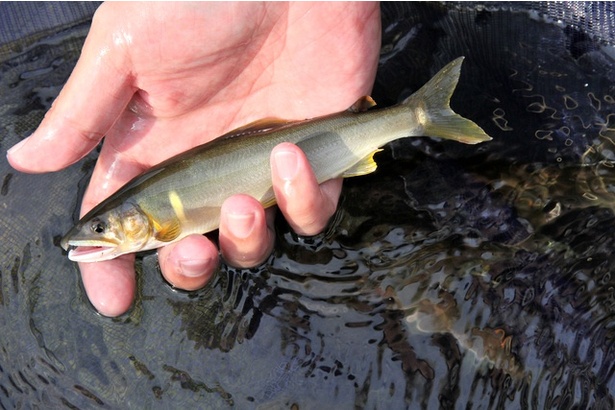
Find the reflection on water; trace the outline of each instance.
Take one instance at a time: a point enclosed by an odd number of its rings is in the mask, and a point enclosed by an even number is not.
[[[612,61],[592,47],[584,54],[562,27],[510,12],[457,12],[426,4],[408,6],[405,12],[389,5],[384,14],[385,43],[375,95],[386,105],[412,91],[447,61],[461,54],[468,56],[454,106],[463,114],[476,119],[495,139],[476,148],[425,139],[398,141],[376,156],[380,169],[373,175],[347,180],[338,212],[326,233],[312,238],[297,237],[280,217],[276,250],[266,263],[255,269],[239,270],[223,266],[209,287],[193,293],[175,292],[161,278],[155,255],[147,254],[139,262],[139,296],[132,310],[122,318],[108,319],[96,316],[82,292],[76,268],[57,247],[57,237],[69,227],[96,154],[63,173],[31,177],[14,172],[2,161],[1,223],[4,257],[0,266],[0,402],[3,407],[138,408],[321,408],[381,408],[384,402],[392,408],[612,408],[614,404],[615,280],[613,276],[615,237],[615,173],[611,133],[613,114]],[[2,147],[7,148],[33,129],[69,72],[84,32],[77,30],[70,35],[25,51],[2,64],[2,95]]]

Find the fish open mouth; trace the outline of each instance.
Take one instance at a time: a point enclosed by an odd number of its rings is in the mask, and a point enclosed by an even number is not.
[[[118,256],[116,246],[70,246],[68,253],[68,257],[71,261],[78,262],[96,262],[113,259]]]

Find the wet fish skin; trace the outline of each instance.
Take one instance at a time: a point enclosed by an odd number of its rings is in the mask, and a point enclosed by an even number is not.
[[[468,144],[480,143],[491,139],[479,126],[453,112],[449,106],[450,98],[458,82],[463,56],[447,65],[418,91],[396,106],[375,110],[366,110],[376,103],[368,97],[363,97],[347,111],[302,121],[258,121],[233,131],[218,139],[194,148],[184,153],[165,161],[129,182],[83,217],[62,239],[62,248],[69,250],[69,258],[74,261],[93,262],[112,259],[123,254],[152,249],[174,242],[192,233],[204,234],[218,228],[220,208],[224,200],[234,194],[243,193],[251,195],[267,207],[275,204],[269,160],[271,150],[281,142],[295,143],[304,151],[320,183],[333,178],[365,175],[377,169],[372,156],[386,143],[400,138],[416,136],[430,136],[453,140]]]

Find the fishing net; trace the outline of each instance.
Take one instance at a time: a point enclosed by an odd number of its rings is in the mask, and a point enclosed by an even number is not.
[[[0,164],[0,232],[3,250],[0,266],[0,398],[1,408],[322,408],[382,408],[416,408],[614,408],[613,339],[615,216],[613,210],[615,184],[613,135],[615,129],[614,16],[611,2],[453,3],[382,3],[383,43],[374,96],[380,106],[392,105],[415,91],[446,63],[461,55],[467,56],[452,106],[459,113],[478,122],[494,140],[474,147],[426,138],[396,141],[375,157],[380,169],[370,176],[346,180],[339,211],[326,232],[313,238],[297,237],[280,217],[276,223],[278,240],[274,254],[259,268],[240,270],[222,266],[212,283],[198,292],[174,291],[161,277],[154,253],[138,258],[139,296],[130,312],[114,320],[97,315],[85,297],[76,267],[59,247],[59,239],[75,220],[80,199],[98,155],[96,151],[63,172],[31,176],[13,171],[4,159]],[[35,129],[71,72],[88,30],[95,3],[5,3],[0,3],[0,144],[5,151]]]

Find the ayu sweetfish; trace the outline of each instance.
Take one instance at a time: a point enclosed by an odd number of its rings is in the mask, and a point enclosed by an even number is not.
[[[463,56],[447,65],[420,89],[398,105],[378,110],[367,110],[375,104],[370,97],[363,97],[347,111],[302,121],[279,121],[270,125],[260,121],[233,131],[218,139],[199,146],[163,162],[132,180],[84,216],[62,239],[62,248],[70,249],[69,258],[74,261],[91,262],[111,259],[127,253],[153,249],[179,240],[188,235],[196,233],[203,234],[218,228],[220,208],[224,200],[234,194],[242,193],[251,195],[267,207],[276,204],[270,174],[270,152],[280,142],[296,143],[305,153],[320,183],[333,178],[365,175],[377,169],[372,156],[384,145],[399,138],[418,136],[431,136],[472,144],[490,140],[489,136],[475,123],[460,116],[450,109],[450,99],[458,82]]]

